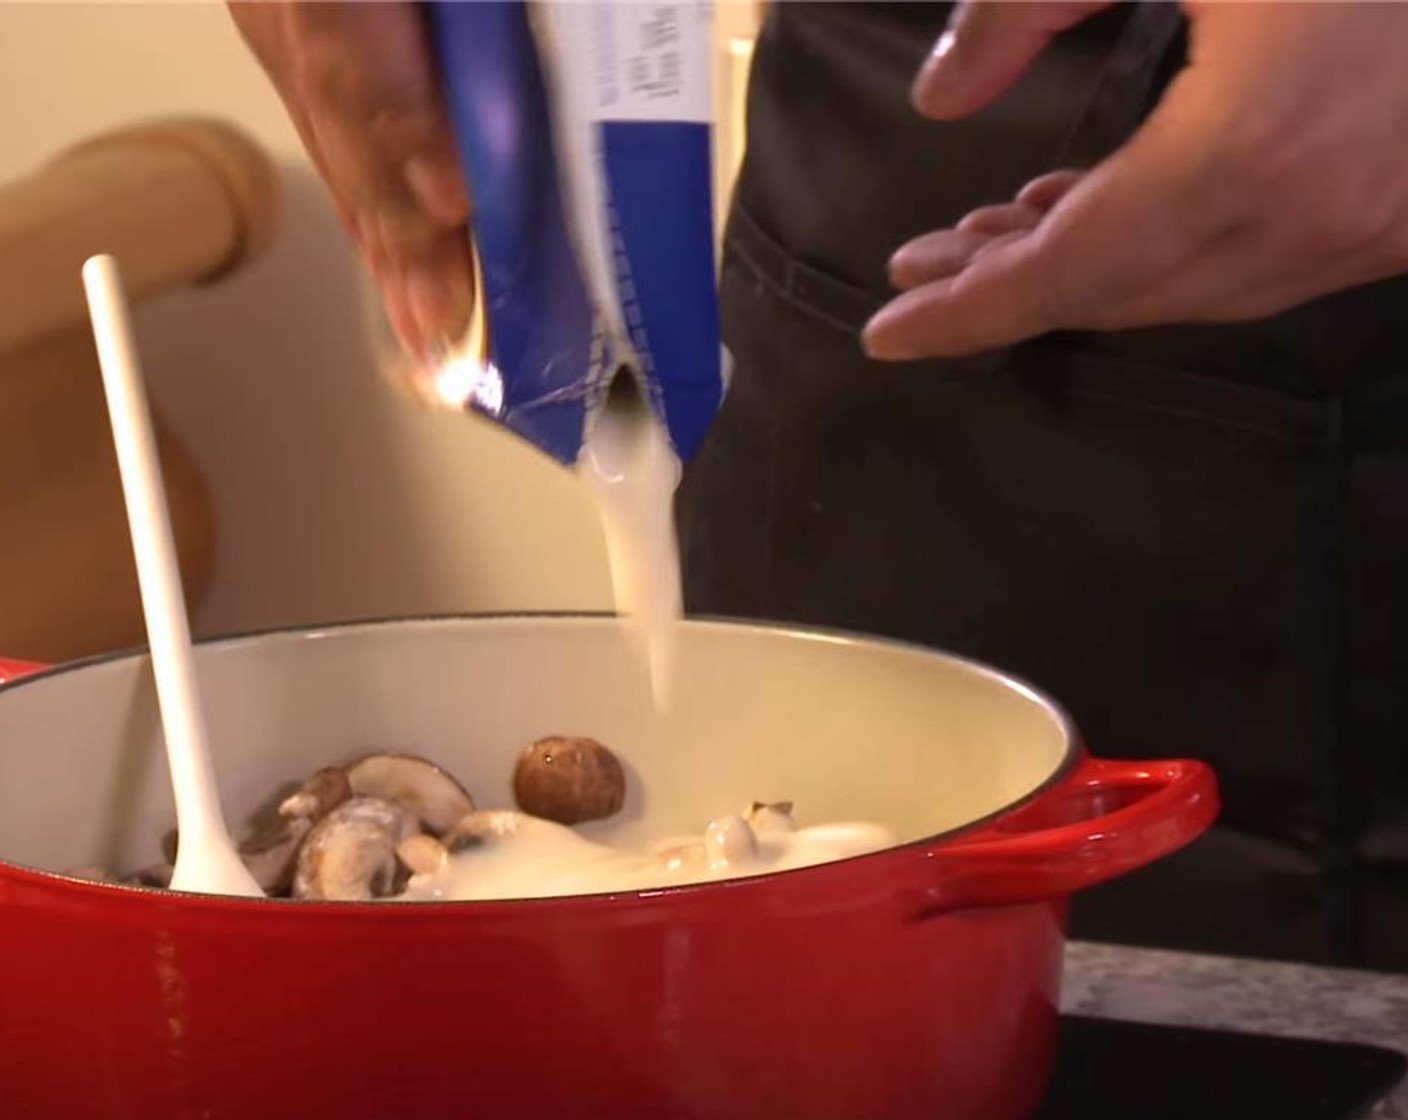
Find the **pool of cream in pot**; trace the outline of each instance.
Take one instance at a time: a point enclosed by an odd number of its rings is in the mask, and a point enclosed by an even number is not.
[[[490,813],[491,833],[479,843],[448,856],[437,870],[410,877],[403,900],[479,900],[537,898],[650,890],[794,869],[866,854],[896,845],[898,838],[891,830],[869,822],[840,822],[795,828],[786,815],[767,810],[747,821],[742,814],[712,820],[701,835],[665,838],[650,851],[622,850],[587,838],[568,827],[516,812]]]

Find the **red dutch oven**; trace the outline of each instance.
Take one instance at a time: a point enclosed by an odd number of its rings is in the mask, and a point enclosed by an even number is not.
[[[1213,775],[1198,761],[1113,762],[1090,758],[1058,705],[1002,672],[933,651],[831,633],[702,620],[684,625],[674,707],[657,714],[627,636],[607,617],[513,617],[390,621],[207,642],[197,652],[223,799],[233,825],[314,769],[376,747],[419,752],[451,769],[484,807],[507,806],[514,758],[529,741],[551,733],[595,735],[628,761],[631,788],[624,813],[597,830],[628,845],[691,829],[753,800],[794,800],[802,822],[868,818],[897,829],[900,846],[820,867],[668,890],[529,901],[341,904],[206,897],[86,882],[55,870],[92,863],[132,869],[154,862],[173,816],[148,659],[135,653],[46,670],[0,662],[0,785],[0,1101],[16,1120],[189,1120],[667,1118],[686,1120],[1016,1120],[1037,1108],[1053,1058],[1068,896],[1170,853],[1206,830],[1217,810]]]

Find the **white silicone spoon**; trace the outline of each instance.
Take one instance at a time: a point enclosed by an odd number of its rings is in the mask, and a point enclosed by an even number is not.
[[[117,265],[110,255],[89,258],[81,270],[102,374],[127,511],[175,801],[179,838],[171,889],[214,894],[262,897],[263,893],[243,863],[224,823],[210,761],[207,733],[195,683],[189,626],[150,416]]]

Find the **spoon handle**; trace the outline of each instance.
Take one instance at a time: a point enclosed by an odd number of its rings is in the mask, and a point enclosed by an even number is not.
[[[82,269],[123,488],[172,781],[180,839],[173,885],[179,889],[200,889],[201,883],[181,881],[205,876],[190,874],[194,863],[207,864],[204,853],[232,847],[223,817],[211,766],[207,732],[195,682],[189,624],[149,409],[142,381],[119,271],[113,256],[105,255],[89,259]],[[210,884],[210,889],[229,890],[229,884]]]

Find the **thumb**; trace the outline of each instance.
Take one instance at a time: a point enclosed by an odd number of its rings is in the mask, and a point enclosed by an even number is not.
[[[1002,0],[962,0],[917,78],[911,95],[915,105],[922,114],[940,120],[959,118],[979,109],[1010,87],[1053,37],[1112,4],[1098,0],[1050,0],[1034,2],[1006,2]]]

